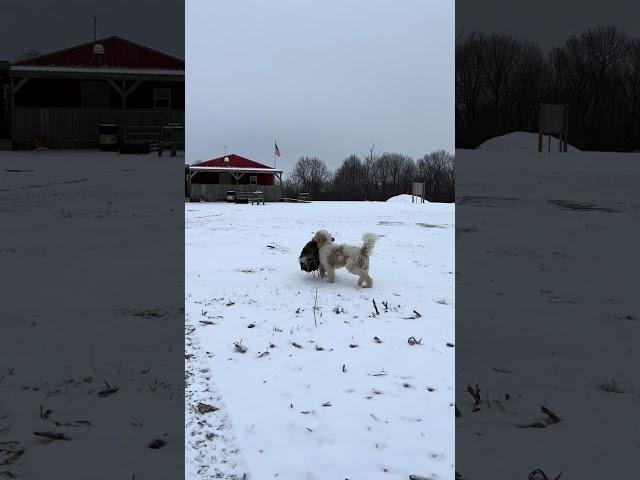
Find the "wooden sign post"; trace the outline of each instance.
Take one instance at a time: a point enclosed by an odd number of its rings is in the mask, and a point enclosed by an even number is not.
[[[425,188],[426,184],[424,183],[420,183],[414,182],[412,185],[412,203],[414,203],[414,196],[420,197],[421,201],[420,203],[424,203],[425,199],[424,197],[425,195]]]
[[[542,153],[542,147],[543,135],[558,135],[559,143],[559,152],[567,152],[568,116],[569,104],[546,104],[540,103],[539,110],[539,128],[538,151]],[[551,152],[550,139],[549,137],[548,146],[548,151]]]

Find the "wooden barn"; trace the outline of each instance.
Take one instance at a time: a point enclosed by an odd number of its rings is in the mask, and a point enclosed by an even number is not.
[[[266,201],[280,201],[282,197],[282,171],[236,154],[231,154],[198,163],[189,166],[188,183],[190,201],[222,201],[227,200],[227,192],[233,191],[237,195],[246,194],[257,191],[261,191]]]
[[[124,125],[143,127],[139,132],[160,136],[163,126],[184,125],[185,93],[184,89],[185,67],[184,60],[116,36],[112,36],[13,63],[0,62],[0,92],[3,108],[0,135],[4,140],[3,144],[19,149],[28,149],[41,144],[49,148],[95,148],[100,144],[101,124],[118,128]]]

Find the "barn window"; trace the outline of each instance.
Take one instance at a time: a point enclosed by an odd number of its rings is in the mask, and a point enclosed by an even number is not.
[[[253,175],[255,176],[250,176],[250,184],[253,185],[257,185],[257,176]]]
[[[171,109],[171,92],[170,88],[154,88],[154,109],[158,109],[167,110]]]

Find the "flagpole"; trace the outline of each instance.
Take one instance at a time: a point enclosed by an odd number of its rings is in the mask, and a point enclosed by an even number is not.
[[[275,146],[277,145],[277,141],[275,142],[274,143],[274,169],[277,169],[276,151]]]

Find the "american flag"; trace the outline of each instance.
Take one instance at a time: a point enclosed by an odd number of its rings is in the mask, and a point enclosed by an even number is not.
[[[275,156],[281,156],[279,148],[278,147],[276,142],[275,144]]]

